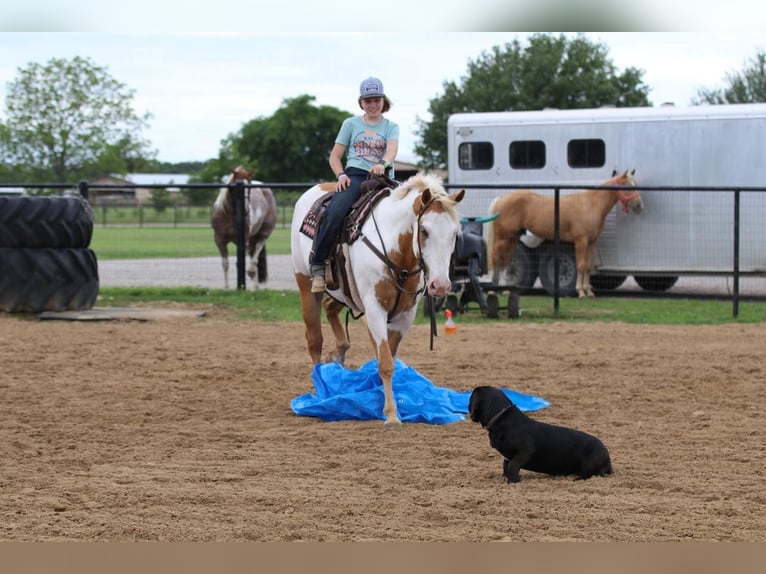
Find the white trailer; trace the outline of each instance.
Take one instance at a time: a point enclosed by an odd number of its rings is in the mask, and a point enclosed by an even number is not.
[[[766,274],[766,104],[718,105],[714,106],[618,108],[453,114],[448,121],[448,183],[467,188],[467,196],[459,206],[463,217],[487,216],[492,198],[522,186],[552,186],[534,191],[551,195],[556,185],[588,187],[602,183],[616,170],[634,169],[639,186],[655,189],[641,191],[644,207],[642,215],[626,214],[615,207],[608,216],[594,258],[593,282],[595,287],[615,288],[630,274],[645,289],[664,290],[674,285],[679,275],[732,274],[734,267],[734,188],[750,190],[740,192],[740,238],[739,271],[745,275]],[[522,287],[530,287],[538,271],[545,287],[542,261],[522,245],[509,270]],[[560,285],[565,291],[571,289],[576,272],[573,251],[565,245],[560,262]],[[476,185],[509,186],[504,189],[471,188]],[[680,192],[669,189],[677,187],[691,188]],[[561,195],[577,191],[561,189]],[[694,188],[715,188],[721,191],[702,190]]]

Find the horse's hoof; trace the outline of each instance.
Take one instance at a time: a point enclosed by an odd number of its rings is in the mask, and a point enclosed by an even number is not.
[[[384,428],[387,429],[401,428],[402,424],[397,415],[392,417],[387,417],[384,422]]]

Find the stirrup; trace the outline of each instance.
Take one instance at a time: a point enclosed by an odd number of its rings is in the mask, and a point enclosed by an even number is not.
[[[312,275],[311,292],[314,293],[322,293],[326,291],[326,286],[325,277],[321,275]]]

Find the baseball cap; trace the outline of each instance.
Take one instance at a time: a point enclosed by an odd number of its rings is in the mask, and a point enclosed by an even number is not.
[[[371,97],[381,97],[385,96],[382,82],[378,78],[370,77],[361,82],[360,89],[360,98],[364,99]]]

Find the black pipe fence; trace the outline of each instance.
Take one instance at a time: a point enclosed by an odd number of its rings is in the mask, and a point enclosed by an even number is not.
[[[590,185],[589,189],[678,192],[731,192],[734,198],[734,209],[732,230],[733,246],[731,275],[733,279],[732,300],[734,318],[738,317],[740,298],[740,223],[741,219],[740,206],[741,192],[766,192],[766,187],[748,186],[639,186],[634,187]],[[184,184],[143,184],[139,185],[117,184],[103,184],[91,185],[86,181],[81,181],[76,184],[68,183],[0,183],[0,195],[6,189],[23,189],[34,194],[53,194],[64,195],[75,192],[97,205],[99,194],[134,191],[138,189],[204,189],[217,190],[226,185],[210,183]],[[559,267],[561,244],[559,235],[560,221],[560,195],[563,190],[583,190],[583,184],[552,185],[548,184],[478,184],[462,185],[445,183],[444,187],[448,190],[467,188],[474,190],[495,190],[509,192],[516,189],[552,190],[554,194],[554,222],[555,226],[554,249],[554,311],[557,316],[560,308]],[[303,191],[313,186],[315,182],[284,183],[268,182],[250,183],[239,182],[231,187],[234,193],[237,222],[237,287],[245,289],[245,260],[244,197],[245,189],[251,187],[268,187],[275,191]],[[287,225],[287,217],[283,216],[282,224]],[[282,202],[281,207],[288,208],[288,203]]]

